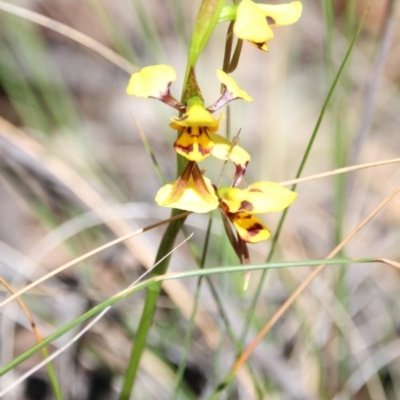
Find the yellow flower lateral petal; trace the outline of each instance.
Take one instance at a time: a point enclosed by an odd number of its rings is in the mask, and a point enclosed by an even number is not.
[[[268,24],[263,12],[258,6],[257,4],[250,0],[242,0],[237,9],[237,14],[234,26],[234,33],[238,38],[249,41],[261,49],[267,51],[266,42],[274,37],[274,35],[272,30]]]
[[[133,74],[131,77],[126,90],[127,94],[138,97],[147,98],[151,97],[159,99],[168,92],[170,84],[177,79],[176,73],[172,66],[162,64],[161,65],[149,66],[142,69],[138,72]]]
[[[205,128],[197,126],[190,126],[184,128],[176,141],[175,140],[174,147],[175,151],[190,161],[194,161],[198,162],[202,161],[209,156],[213,148],[213,143],[208,134]]]
[[[245,211],[250,214],[254,214],[272,212],[277,212],[282,210],[289,206],[296,199],[297,194],[281,186],[277,183],[271,182],[259,182],[249,186],[247,189],[230,188],[224,187],[219,188],[218,193],[222,200],[229,207],[229,212],[234,213]]]
[[[206,197],[204,196],[197,190],[192,176],[191,176],[181,196],[177,200],[170,201],[170,196],[177,181],[171,182],[160,188],[155,198],[157,204],[164,207],[168,207],[199,213],[206,213],[217,208],[219,203],[216,195],[209,179],[203,176],[203,179],[206,187],[209,192]]]
[[[206,127],[208,131],[214,132],[218,130],[220,122],[222,116],[218,119],[214,118],[209,111],[207,111],[203,105],[196,103],[189,107],[186,113],[180,118],[172,117],[172,121],[169,126],[174,129],[179,130],[186,127]]]
[[[239,235],[243,241],[253,243],[257,243],[264,240],[268,240],[270,236],[270,232],[267,227],[263,224],[261,220],[250,214],[245,212],[240,212],[232,216],[231,220],[237,231]]]
[[[294,23],[298,21],[302,13],[302,3],[299,1],[293,1],[293,2],[286,4],[271,5],[267,4],[257,4],[258,8],[261,9],[267,19],[269,25],[274,26],[280,26],[289,25]]]
[[[246,40],[252,43],[262,50],[267,51],[267,41],[273,38],[274,34],[270,26],[280,26],[293,24],[300,18],[302,11],[302,5],[300,1],[296,1],[286,4],[272,5],[255,3],[250,0],[242,0],[237,9],[237,14],[234,26],[234,33],[241,39]]]
[[[222,85],[224,85],[226,89],[231,95],[233,100],[235,99],[239,99],[239,98],[249,102],[253,102],[254,100],[249,96],[247,92],[239,88],[238,84],[236,82],[233,78],[223,71],[219,69],[216,70],[217,76]]]
[[[235,165],[238,165],[244,168],[246,167],[251,158],[250,154],[245,150],[241,147],[237,145],[232,146],[232,142],[221,136],[217,134],[213,133],[209,133],[210,138],[214,144],[211,154],[217,158],[222,160],[226,160],[230,159]]]

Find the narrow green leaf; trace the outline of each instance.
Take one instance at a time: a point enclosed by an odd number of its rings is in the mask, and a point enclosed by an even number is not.
[[[356,259],[350,258],[327,259],[298,261],[294,261],[275,263],[268,263],[253,265],[220,266],[215,268],[199,269],[175,273],[159,276],[154,276],[136,285],[129,288],[115,296],[102,302],[44,339],[41,343],[36,345],[16,358],[8,364],[0,369],[0,376],[2,376],[14,368],[49,344],[69,331],[108,307],[147,287],[153,292],[157,291],[163,281],[203,276],[207,276],[237,272],[270,269],[290,268],[294,267],[317,266],[321,264],[328,265],[353,264],[358,264],[380,262],[380,260],[373,258]],[[157,266],[164,270],[165,268],[162,263]]]

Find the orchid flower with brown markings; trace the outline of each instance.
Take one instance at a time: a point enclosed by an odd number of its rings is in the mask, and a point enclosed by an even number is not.
[[[176,79],[176,72],[170,65],[157,65],[144,68],[131,76],[127,89],[127,93],[137,97],[157,99],[183,113],[182,117],[172,117],[171,128],[181,132],[174,144],[175,151],[189,161],[201,162],[211,155],[223,160],[230,159],[235,163],[237,170],[243,173],[250,159],[250,155],[238,145],[230,152],[226,151],[231,147],[231,143],[216,133],[219,128],[222,115],[216,119],[211,114],[233,100],[242,99],[249,102],[253,101],[246,91],[240,89],[234,79],[221,70],[217,70],[217,76],[224,88],[222,94],[216,102],[207,108],[204,105],[203,99],[198,95],[189,98],[186,105],[182,104],[170,94],[170,86]]]

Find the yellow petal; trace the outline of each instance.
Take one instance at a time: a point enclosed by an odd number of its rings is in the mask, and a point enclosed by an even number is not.
[[[237,14],[234,26],[234,32],[236,36],[241,39],[250,41],[251,42],[264,50],[267,50],[265,45],[266,41],[271,39],[274,37],[272,30],[269,26],[262,10],[255,3],[250,0],[242,0],[237,9]]]
[[[236,229],[239,235],[243,241],[253,243],[257,243],[261,241],[266,240],[270,237],[270,232],[267,227],[263,224],[261,220],[250,214],[245,212],[240,212],[235,214],[231,218],[232,222]]]
[[[207,130],[213,132],[218,130],[221,117],[217,120],[211,114],[203,105],[196,103],[190,106],[185,114],[180,118],[172,117],[172,123],[170,124],[171,128],[178,130],[182,129],[184,127],[191,127],[196,126],[207,127]]]
[[[232,99],[236,99],[240,98],[244,100],[249,102],[253,102],[253,99],[249,96],[247,92],[239,88],[238,84],[235,81],[235,80],[223,71],[219,69],[217,69],[217,76],[220,82],[225,86],[227,91],[232,94]]]
[[[214,133],[209,133],[210,138],[214,144],[211,154],[217,158],[222,160],[226,160],[230,159],[235,165],[238,165],[244,168],[246,167],[251,158],[250,154],[245,150],[241,147],[237,145],[232,146],[232,142],[231,142],[219,135]]]
[[[269,25],[274,26],[278,26],[289,25],[297,22],[301,15],[302,11],[302,3],[299,1],[295,1],[287,4],[272,5],[268,4],[257,4],[258,8],[261,9],[267,19]]]
[[[126,90],[129,95],[146,98],[151,97],[159,99],[169,90],[169,85],[177,78],[175,70],[171,66],[162,64],[161,65],[149,66],[132,75]]]
[[[271,182],[258,182],[243,190],[236,188],[231,188],[223,187],[219,188],[218,193],[222,200],[228,206],[230,213],[235,213],[241,211],[245,211],[252,214],[271,212],[277,212],[282,210],[289,206],[296,199],[297,194],[281,186],[277,183]]]
[[[206,213],[217,208],[218,206],[218,199],[214,192],[214,190],[209,179],[204,176],[203,179],[206,187],[209,192],[206,197],[202,196],[196,188],[194,182],[193,177],[190,177],[187,186],[179,198],[171,202],[169,199],[175,185],[177,181],[171,182],[160,188],[155,198],[156,203],[161,206],[174,208],[199,213]]]
[[[175,151],[190,161],[194,161],[199,162],[203,160],[209,156],[213,148],[213,143],[210,138],[205,128],[196,126],[190,126],[184,128],[178,138],[174,144]]]

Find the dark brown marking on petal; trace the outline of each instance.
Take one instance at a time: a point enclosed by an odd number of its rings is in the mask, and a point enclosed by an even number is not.
[[[198,138],[200,136],[197,128],[189,126],[190,127],[185,128],[184,132],[188,133],[191,138]]]
[[[267,43],[265,42],[260,43],[252,42],[255,46],[256,46],[261,50],[265,52],[266,52],[268,51],[263,48],[263,46]]]
[[[264,229],[264,227],[259,223],[255,223],[255,224],[248,228],[247,230],[250,236],[256,236],[260,231]]]
[[[254,208],[252,204],[248,201],[245,200],[241,202],[239,209],[240,210],[252,211]]]
[[[211,152],[211,148],[204,148],[203,146],[199,145],[198,148],[199,151],[203,156],[209,154]]]
[[[197,128],[199,129],[199,134],[201,135],[203,132],[203,128],[201,127]]]
[[[276,22],[272,17],[268,16],[266,18],[268,24],[271,25],[275,25],[276,23]]]
[[[253,188],[248,191],[250,192],[259,192],[263,193],[262,190],[255,188]]]
[[[174,145],[174,147],[177,151],[178,149],[187,154],[191,153],[192,151],[193,153],[193,146],[191,143],[191,145],[184,147],[186,146]]]
[[[232,187],[236,187],[240,182],[244,175],[246,171],[247,166],[249,162],[247,161],[244,166],[240,165],[241,164],[236,165],[236,169],[234,179],[233,177]]]

